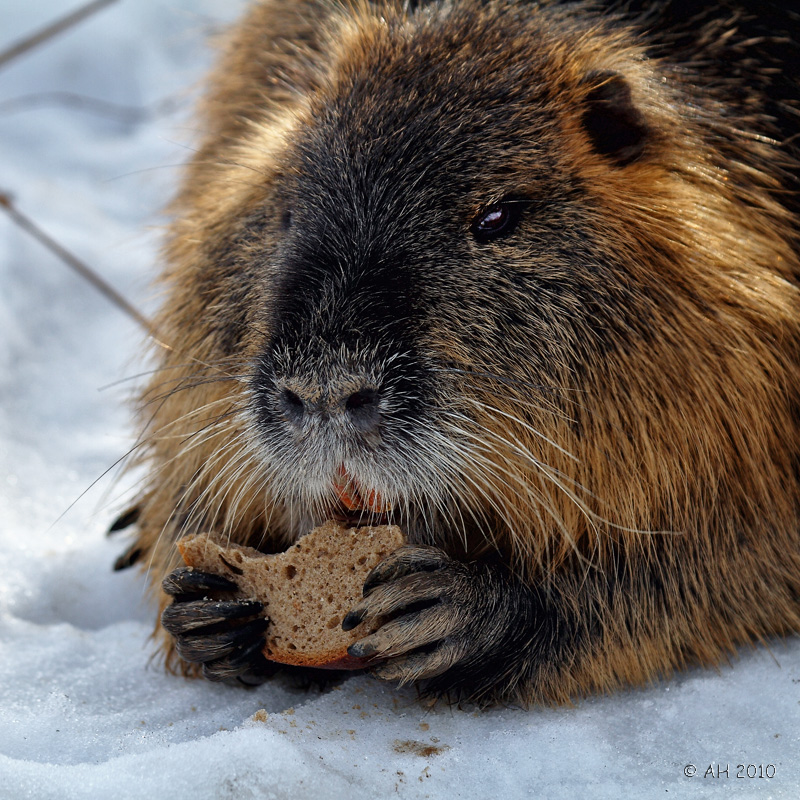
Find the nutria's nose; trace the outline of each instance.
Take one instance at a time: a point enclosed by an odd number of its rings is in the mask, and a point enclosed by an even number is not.
[[[300,428],[311,418],[316,417],[323,421],[335,417],[346,419],[361,431],[367,432],[374,431],[378,426],[380,415],[379,401],[380,395],[377,388],[364,382],[354,381],[347,381],[319,386],[302,383],[298,381],[287,380],[278,383],[278,405],[285,418],[293,427]]]

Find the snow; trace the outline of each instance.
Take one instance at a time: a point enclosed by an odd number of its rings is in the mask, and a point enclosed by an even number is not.
[[[124,545],[103,535],[137,476],[113,480],[117,462],[133,443],[127,400],[144,363],[136,356],[143,336],[133,323],[0,212],[0,575],[0,800],[27,798],[162,798],[189,800],[232,798],[510,798],[800,797],[800,638],[749,649],[719,671],[694,669],[646,688],[585,700],[570,708],[521,710],[426,707],[411,689],[399,690],[362,674],[321,691],[305,691],[280,680],[250,692],[167,675],[151,657],[152,611],[144,600],[142,575],[109,569]],[[159,214],[194,137],[187,115],[194,86],[209,62],[208,35],[243,7],[232,0],[132,0],[115,4],[0,70],[0,188],[12,193],[19,208],[147,312],[154,304],[149,282],[157,263]],[[0,49],[65,12],[61,0],[5,0],[0,8]],[[157,112],[137,119],[112,117],[66,104],[51,92],[67,92]],[[738,777],[750,764],[775,777]],[[693,778],[683,773],[690,763],[698,770]]]

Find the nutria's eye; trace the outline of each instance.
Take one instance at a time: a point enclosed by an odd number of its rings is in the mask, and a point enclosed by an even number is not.
[[[524,205],[523,201],[502,201],[488,207],[472,221],[471,232],[478,242],[485,242],[511,234],[515,230],[520,218]]]

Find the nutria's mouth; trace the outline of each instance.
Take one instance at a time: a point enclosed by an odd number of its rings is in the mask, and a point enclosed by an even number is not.
[[[309,514],[294,535],[274,538],[268,535],[263,535],[247,542],[249,546],[267,555],[273,555],[287,550],[306,535],[329,520],[333,520],[346,528],[377,527],[392,524],[404,527],[396,515],[388,513],[376,513],[366,509],[350,509],[340,503],[331,502],[329,505],[313,514]]]
[[[374,490],[365,490],[359,481],[347,471],[346,466],[340,465],[333,486],[336,501],[331,510],[331,516],[338,521],[354,527],[367,525],[374,526],[386,524],[391,511],[391,507],[380,493]]]
[[[382,494],[359,480],[342,465],[331,478],[326,495],[321,503],[316,498],[313,504],[304,505],[302,496],[296,496],[281,509],[286,528],[282,530],[278,525],[271,535],[265,532],[263,536],[250,541],[250,546],[267,554],[285,551],[301,538],[330,519],[345,527],[351,528],[396,525],[406,530],[409,519],[407,505],[396,502],[388,503]]]
[[[389,520],[389,516],[387,512],[379,513],[372,512],[368,509],[350,509],[341,504],[338,504],[331,509],[329,517],[349,527],[360,527],[367,526],[374,527],[388,524]]]

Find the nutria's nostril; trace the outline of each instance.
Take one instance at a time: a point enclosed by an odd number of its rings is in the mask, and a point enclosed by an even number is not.
[[[294,408],[302,410],[304,407],[304,403],[298,395],[289,389],[283,389],[283,400],[285,404]]]
[[[281,410],[289,421],[293,424],[297,425],[302,421],[306,408],[304,402],[299,395],[289,389],[283,388],[279,395],[279,403]]]
[[[365,388],[350,394],[345,401],[345,410],[350,420],[354,425],[365,433],[376,430],[380,421],[379,394],[377,390],[369,388]]]
[[[347,398],[345,406],[348,412],[356,412],[376,404],[378,397],[377,391],[373,389],[362,389],[352,394]]]

